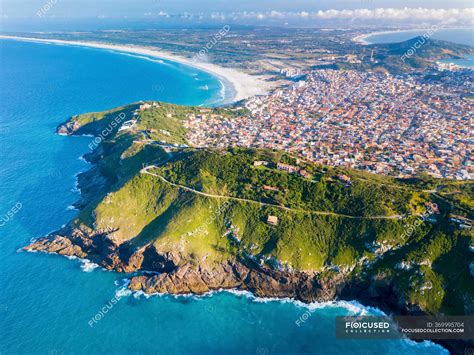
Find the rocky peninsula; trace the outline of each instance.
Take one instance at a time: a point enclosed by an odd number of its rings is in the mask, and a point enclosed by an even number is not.
[[[472,218],[472,209],[461,196],[471,196],[472,182],[460,183],[426,177],[406,180],[373,175],[363,172],[312,165],[283,152],[264,149],[194,149],[187,145],[184,123],[191,115],[214,115],[227,119],[246,113],[239,107],[211,109],[184,107],[154,102],[142,102],[103,112],[74,116],[58,127],[58,133],[68,135],[93,135],[101,139],[85,157],[93,167],[77,176],[82,198],[76,204],[80,211],[77,217],[62,229],[32,242],[24,249],[87,259],[106,269],[128,274],[130,290],[148,293],[199,294],[222,289],[247,290],[261,297],[291,298],[305,302],[358,299],[365,305],[376,306],[390,314],[473,314],[474,289],[468,261],[473,238],[470,230],[461,228],[458,220]],[[458,349],[461,345],[449,341],[449,347]]]

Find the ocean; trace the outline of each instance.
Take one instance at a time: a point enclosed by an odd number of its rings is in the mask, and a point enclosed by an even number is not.
[[[76,174],[90,167],[80,157],[88,151],[89,137],[66,137],[55,134],[55,127],[73,114],[102,110],[141,100],[161,100],[178,104],[211,105],[223,100],[221,83],[209,74],[178,64],[96,49],[0,40],[0,268],[0,353],[41,353],[50,355],[94,353],[172,354],[253,354],[260,355],[283,354],[447,354],[446,350],[429,342],[415,343],[407,340],[387,341],[336,341],[334,315],[378,313],[353,302],[345,302],[311,305],[315,312],[299,327],[296,322],[308,308],[292,301],[259,300],[246,293],[221,292],[201,297],[145,296],[128,292],[124,287],[123,274],[108,272],[87,263],[58,256],[18,251],[33,238],[45,235],[71,220],[78,212],[67,207],[77,200]]]

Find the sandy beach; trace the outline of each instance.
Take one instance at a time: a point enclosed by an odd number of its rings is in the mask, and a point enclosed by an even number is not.
[[[77,41],[70,41],[50,39],[43,39],[27,37],[11,36],[0,35],[0,39],[8,39],[52,44],[80,46],[95,48],[148,56],[171,61],[193,67],[209,73],[220,79],[224,86],[231,86],[230,90],[226,90],[228,97],[225,98],[225,103],[237,102],[255,95],[261,95],[266,93],[272,87],[269,83],[264,81],[264,77],[250,75],[231,68],[226,68],[210,63],[196,61],[191,59],[145,47],[129,45],[119,45],[95,42]]]
[[[389,34],[392,33],[402,32],[403,30],[392,30],[390,31],[384,31],[372,32],[365,34],[360,35],[353,38],[352,41],[356,42],[360,44],[367,45],[368,45],[372,43],[366,40],[366,39],[375,35]],[[404,30],[406,31],[411,31],[409,30]]]
[[[423,32],[431,30],[428,26],[428,28],[418,28],[398,29],[381,31],[377,31],[359,35],[351,39],[353,40],[351,41],[364,45],[374,44],[366,39],[370,38],[372,36],[396,33]],[[440,30],[472,30],[471,28],[461,27],[439,27],[441,28],[436,27],[436,32]],[[416,34],[412,35],[416,37]]]

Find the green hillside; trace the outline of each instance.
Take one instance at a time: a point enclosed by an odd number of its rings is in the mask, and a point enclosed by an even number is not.
[[[403,180],[356,171],[318,166],[277,151],[230,148],[226,150],[197,150],[190,147],[162,145],[164,138],[152,134],[166,129],[167,143],[186,144],[186,130],[182,124],[187,115],[200,109],[161,104],[159,108],[150,108],[138,114],[135,128],[110,134],[88,158],[108,182],[107,187],[94,195],[74,222],[75,226],[104,233],[121,248],[122,255],[130,255],[144,247],[153,246],[159,254],[179,253],[181,262],[212,266],[235,258],[271,268],[327,275],[343,274],[346,279],[361,283],[384,280],[395,289],[401,303],[413,305],[426,312],[466,313],[466,300],[474,300],[474,284],[469,273],[469,264],[474,254],[468,250],[474,239],[471,230],[450,219],[454,214],[472,219],[472,182],[456,182],[422,177],[415,179]],[[102,120],[123,111],[138,110],[138,104],[107,113],[73,117],[68,124],[75,121],[75,132],[95,132],[104,128]],[[294,167],[298,172],[288,173],[278,164]],[[231,110],[219,109],[222,115],[232,115]],[[440,211],[431,210],[434,203]],[[88,187],[93,189],[93,180]]]

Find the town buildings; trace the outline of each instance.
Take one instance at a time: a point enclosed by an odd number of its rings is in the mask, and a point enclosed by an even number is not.
[[[232,146],[281,149],[320,164],[360,169],[372,172],[404,177],[411,176],[424,172],[436,177],[471,179],[474,172],[472,152],[474,147],[473,132],[474,123],[473,118],[474,100],[467,94],[474,92],[472,71],[443,72],[438,77],[428,74],[415,74],[396,76],[385,73],[367,73],[350,70],[338,70],[324,69],[306,73],[303,84],[292,85],[285,89],[279,89],[266,96],[256,96],[246,101],[245,106],[251,113],[247,116],[229,118],[201,115],[191,117],[186,124],[189,131],[188,139],[191,145],[199,147],[211,146],[221,148]]]

